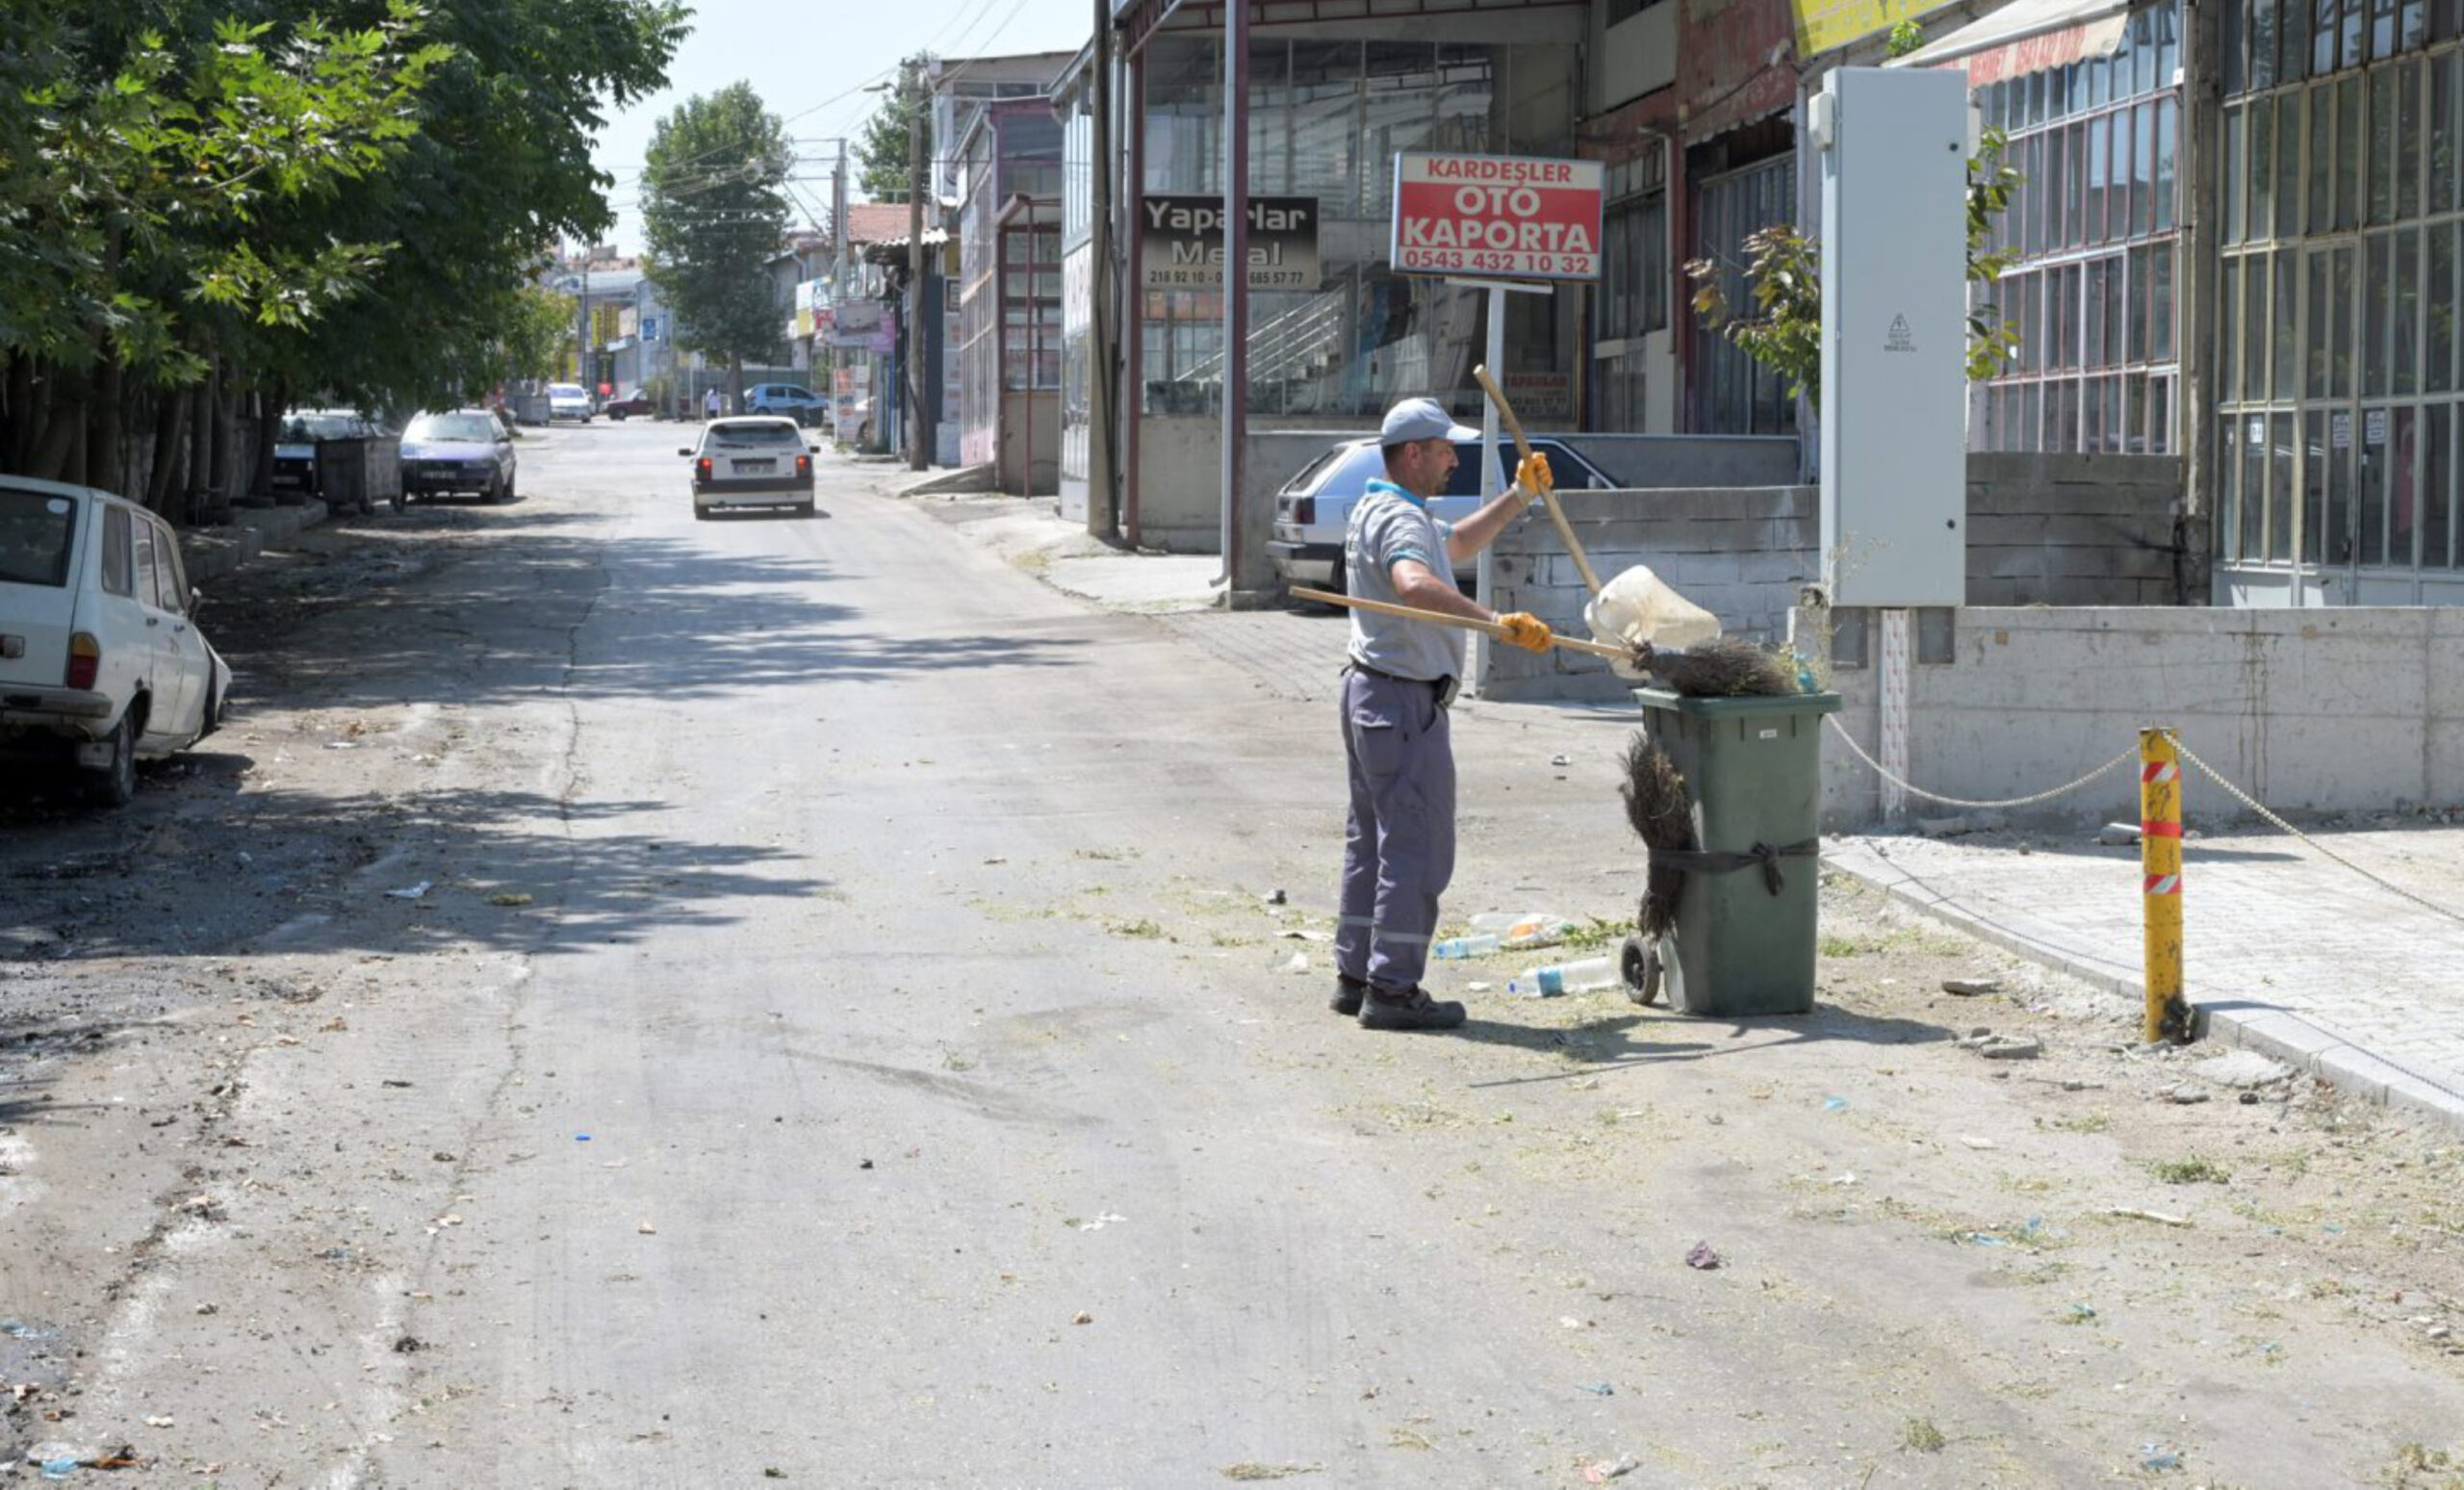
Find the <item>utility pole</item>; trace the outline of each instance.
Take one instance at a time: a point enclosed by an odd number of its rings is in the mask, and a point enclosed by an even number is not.
[[[1099,538],[1116,538],[1119,532],[1117,491],[1118,376],[1115,295],[1117,284],[1114,264],[1111,223],[1114,168],[1111,28],[1110,0],[1093,0],[1093,115],[1090,160],[1091,193],[1090,405],[1090,497],[1087,515],[1087,531]]]
[[[831,229],[833,245],[831,332],[827,342],[827,377],[820,392],[830,400],[829,425],[834,439],[854,443],[851,435],[839,426],[836,380],[839,358],[836,353],[836,305],[846,297],[847,244],[846,217],[847,141],[842,137],[838,141],[837,163],[834,170]]]
[[[907,353],[909,465],[913,472],[927,469],[924,383],[924,195],[927,186],[924,135],[925,107],[921,63],[911,63],[909,67],[910,146],[909,321]]]

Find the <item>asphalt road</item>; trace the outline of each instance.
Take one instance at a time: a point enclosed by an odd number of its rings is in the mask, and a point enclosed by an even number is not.
[[[560,428],[524,449],[523,502],[371,523],[304,559],[281,627],[230,618],[247,690],[229,740],[156,781],[126,821],[21,820],[19,848],[141,882],[176,850],[196,910],[91,920],[0,986],[55,999],[36,1097],[0,1095],[0,1241],[26,1264],[0,1285],[0,1380],[41,1379],[66,1419],[11,1418],[21,1440],[138,1448],[141,1483],[402,1485],[1194,1485],[1297,1476],[1335,1485],[1570,1484],[1630,1454],[1630,1484],[2048,1484],[2173,1477],[2167,1454],[2210,1484],[2365,1479],[2464,1423],[2456,1361],[2417,1322],[2451,1309],[2456,1263],[2436,1238],[2359,1255],[2344,1240],[2452,1195],[2453,1156],[2280,1091],[2259,1106],[2151,1107],[2179,1066],[2122,1053],[2132,1013],[1857,905],[1827,904],[1825,1009],[1810,1019],[1729,1026],[1635,1009],[1614,993],[1531,1004],[1487,995],[1460,1036],[1372,1036],[1322,1008],[1342,776],[1329,707],[1287,699],[1151,618],[1091,608],[830,456],[814,518],[691,519],[674,425]],[[1450,907],[1629,915],[1640,870],[1612,790],[1623,720],[1477,706],[1464,716],[1466,861]],[[1977,1020],[2041,1030],[2056,1051],[2016,1081],[1947,1042]],[[2193,1143],[2239,1159],[2241,1191],[2163,1183],[2147,1161]],[[1988,1006],[1931,994],[1943,973],[1998,968],[2023,996]],[[22,880],[55,928],[93,887],[75,877]],[[2108,1217],[2114,1205],[2180,1214],[2190,1227]],[[2386,1189],[2392,1153],[2426,1189]]]

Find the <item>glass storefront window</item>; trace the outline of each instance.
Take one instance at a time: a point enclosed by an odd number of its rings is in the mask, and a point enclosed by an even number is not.
[[[2464,286],[2459,286],[2458,274],[2464,259],[2464,221],[2432,225],[2427,231],[2428,251],[2427,302],[2426,311],[2425,387],[2431,392],[2444,392],[2462,386],[2456,365],[2459,341],[2457,321],[2459,311],[2464,311]]]
[[[1476,410],[1480,398],[1469,372],[1484,352],[1478,293],[1389,273],[1385,263],[1395,152],[1431,148],[1538,155],[1574,155],[1574,46],[1285,38],[1269,32],[1251,42],[1251,140],[1253,190],[1315,197],[1319,205],[1320,282],[1308,289],[1251,294],[1247,401],[1252,414],[1290,418],[1372,416],[1405,395],[1431,394],[1460,411]],[[1147,48],[1146,193],[1220,193],[1219,43],[1203,32],[1159,34]],[[1219,409],[1223,366],[1219,295],[1174,290],[1145,295],[1142,407],[1149,414],[1206,414]],[[1575,345],[1570,308],[1541,308],[1512,335],[1514,369],[1571,373]]]
[[[2169,363],[2174,359],[2174,295],[2173,287],[2174,243],[2168,241],[2154,245],[2151,251],[2151,362]]]
[[[2458,474],[2457,448],[2459,419],[2464,421],[2464,407],[2430,405],[2422,412],[2426,427],[2422,472],[2422,565],[2426,568],[2450,569],[2456,565],[2453,544]]]
[[[2329,468],[2325,444],[2327,425],[2324,411],[2313,410],[2303,416],[2302,503],[2300,557],[2304,562],[2317,563],[2321,557],[2323,525],[2325,519],[2325,484]]]

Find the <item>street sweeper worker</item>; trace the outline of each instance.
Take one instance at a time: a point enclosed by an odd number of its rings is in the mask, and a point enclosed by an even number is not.
[[[1353,609],[1342,700],[1349,801],[1335,952],[1338,980],[1330,1007],[1373,1030],[1454,1029],[1466,1018],[1462,1003],[1433,1000],[1419,985],[1437,928],[1439,898],[1450,879],[1455,858],[1455,777],[1447,714],[1463,667],[1460,632],[1430,623]],[[1550,646],[1551,629],[1528,613],[1497,614],[1455,589],[1451,575],[1477,555],[1553,479],[1544,455],[1524,459],[1512,485],[1459,525],[1432,518],[1427,501],[1444,491],[1457,463],[1456,442],[1479,439],[1479,432],[1457,424],[1434,398],[1399,402],[1384,418],[1380,437],[1386,476],[1372,480],[1351,512],[1344,549],[1348,594],[1504,626],[1506,641],[1538,653]]]

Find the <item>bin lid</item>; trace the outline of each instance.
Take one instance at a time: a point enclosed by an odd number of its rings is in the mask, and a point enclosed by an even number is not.
[[[1836,713],[1841,707],[1841,697],[1834,691],[1778,696],[1699,697],[1681,695],[1666,688],[1645,687],[1631,690],[1636,702],[1646,710],[1664,710],[1704,717],[1723,717],[1819,714]]]

